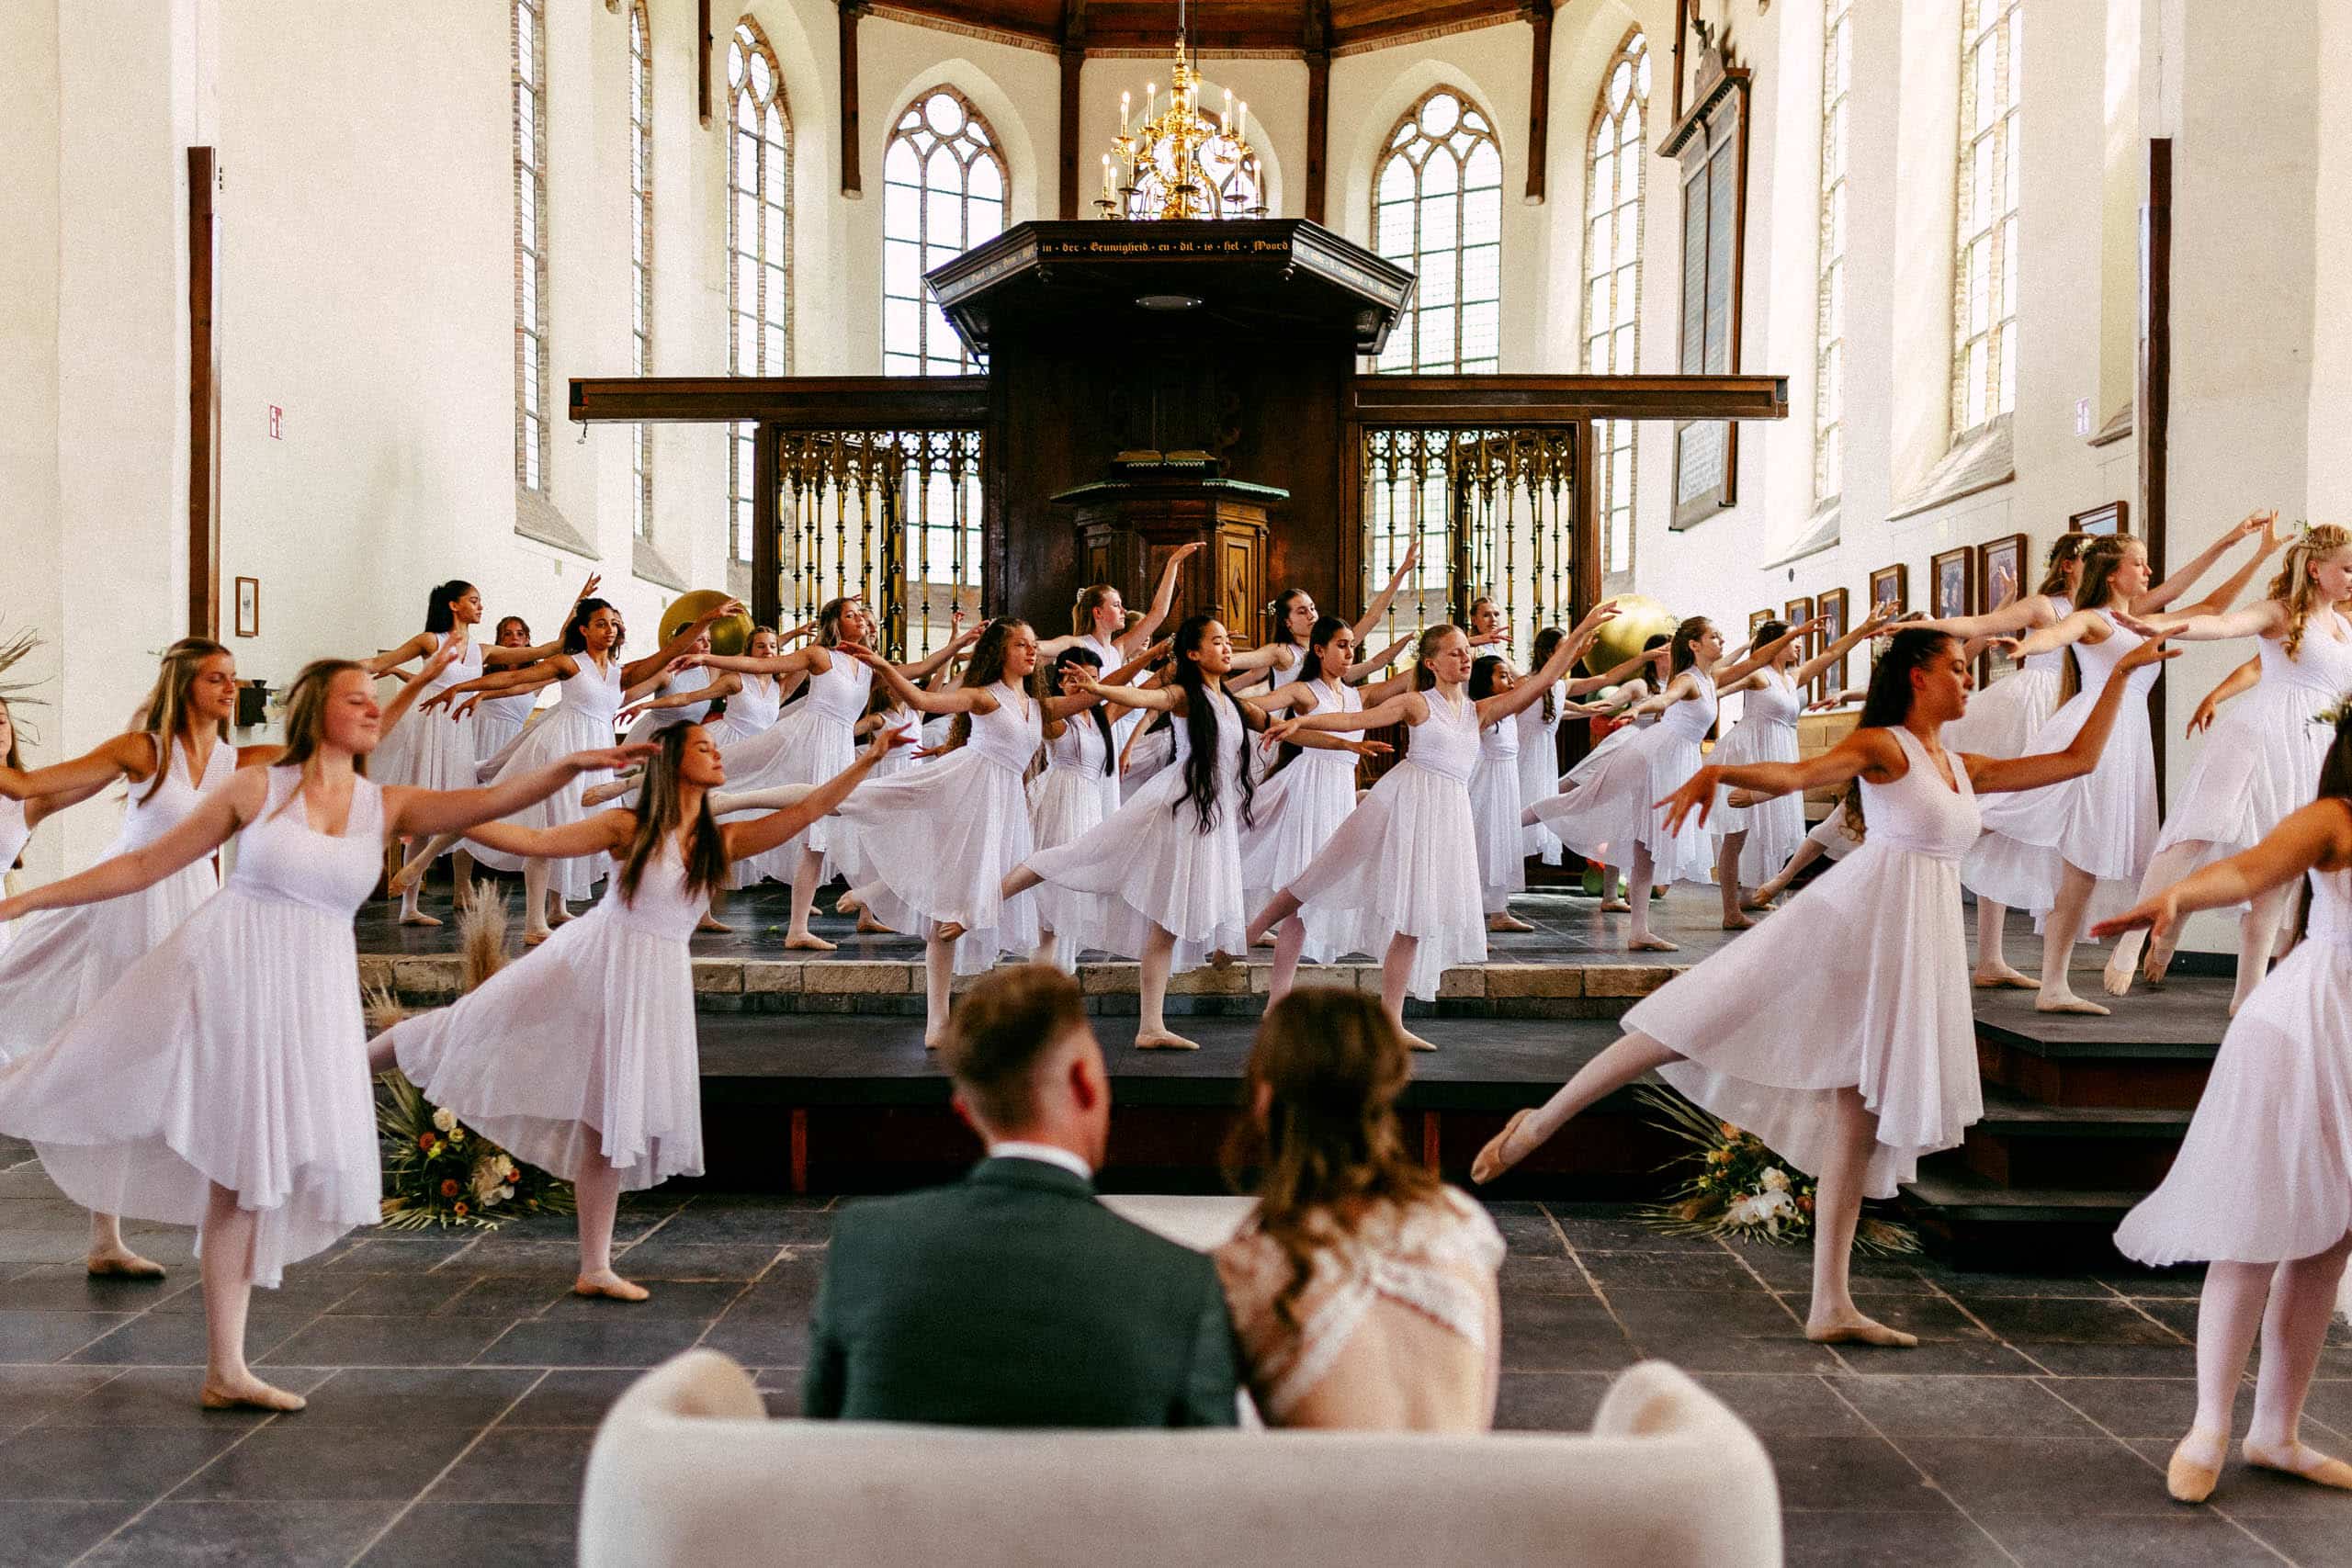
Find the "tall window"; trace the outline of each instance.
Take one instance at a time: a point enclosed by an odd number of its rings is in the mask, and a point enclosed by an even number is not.
[[[547,326],[545,28],[541,0],[515,0],[514,14],[514,132],[516,202],[516,308],[515,356],[517,385],[516,454],[518,477],[524,490],[544,491],[550,440],[548,421],[548,365]]]
[[[1584,369],[1591,374],[1633,374],[1637,363],[1638,315],[1647,153],[1644,134],[1651,70],[1645,37],[1637,28],[1627,32],[1602,79],[1588,141],[1588,209],[1584,272]],[[1634,564],[1634,423],[1627,420],[1596,422],[1589,480],[1594,485],[1604,573],[1627,573]]]
[[[1385,372],[1491,373],[1499,367],[1499,262],[1502,164],[1498,142],[1487,113],[1454,88],[1434,88],[1399,119],[1387,141],[1374,181],[1374,246],[1382,256],[1415,271],[1418,280],[1413,304],[1393,329],[1375,367]]]
[[[1838,496],[1842,491],[1844,321],[1848,176],[1848,102],[1851,81],[1851,0],[1825,0],[1817,265],[1815,494],[1817,503]]]
[[[927,292],[923,281],[926,273],[1002,232],[1008,191],[1007,170],[989,126],[964,96],[944,85],[918,96],[899,118],[886,152],[884,165],[884,371],[895,375],[956,375],[971,372],[977,364]]]
[[[1952,425],[1956,434],[1967,434],[2014,407],[2018,250],[2018,135],[2022,25],[2021,0],[1963,0],[1961,84]]]
[[[753,21],[745,17],[734,28],[728,55],[730,107],[729,233],[730,312],[729,368],[732,375],[779,376],[788,373],[789,298],[787,269],[790,215],[790,130],[781,76],[774,52]],[[733,429],[729,479],[731,560],[747,563],[752,556],[754,425],[741,422]]]
[[[640,378],[651,373],[651,248],[652,244],[651,141],[652,100],[650,43],[644,0],[632,0],[628,23],[630,77],[630,220],[632,254],[633,373]],[[632,523],[636,538],[651,537],[652,475],[650,426],[639,423],[633,434]]]

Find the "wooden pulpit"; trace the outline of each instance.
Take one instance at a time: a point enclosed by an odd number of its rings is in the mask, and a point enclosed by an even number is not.
[[[1271,516],[1288,492],[1217,476],[1213,459],[1179,453],[1167,459],[1114,463],[1114,477],[1065,491],[1051,499],[1073,511],[1080,580],[1116,585],[1130,607],[1148,604],[1164,563],[1177,548],[1193,542],[1205,547],[1198,559],[1204,564],[1181,579],[1167,625],[1170,631],[1191,613],[1213,614],[1227,627],[1237,646],[1254,645],[1270,594],[1266,564]]]

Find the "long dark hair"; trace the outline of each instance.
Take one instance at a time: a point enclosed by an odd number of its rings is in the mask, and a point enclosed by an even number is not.
[[[1033,675],[1034,693],[1041,703],[1061,694],[1062,671],[1072,667],[1083,667],[1100,674],[1102,666],[1100,657],[1091,648],[1082,644],[1070,645],[1048,666],[1040,664]],[[1115,773],[1117,761],[1114,729],[1104,704],[1097,703],[1083,714],[1063,721],[1070,724],[1089,717],[1098,727],[1104,747],[1104,774]]]
[[[1003,681],[1006,652],[1013,631],[1026,628],[1027,623],[1016,617],[999,616],[987,623],[974,645],[960,683],[966,691],[983,691]],[[967,713],[956,714],[942,752],[958,749],[969,739],[972,716]]]
[[[577,654],[586,651],[584,626],[599,610],[612,609],[616,618],[622,618],[619,610],[602,598],[585,598],[577,603],[567,619],[560,644],[561,651],[566,654]],[[608,657],[616,657],[625,639],[625,618],[620,630],[607,652]]]
[[[1310,630],[1306,662],[1297,679],[1304,680],[1322,679],[1322,653],[1340,633],[1351,630],[1351,624],[1338,617],[1327,615],[1318,617]]]
[[[455,628],[453,603],[473,590],[473,585],[462,580],[451,580],[435,587],[430,592],[424,629],[429,634],[444,634]]]
[[[2104,609],[2112,574],[2135,547],[2143,547],[2133,536],[2119,535],[2098,537],[2081,552],[2083,564],[2075,607],[2078,609]]]
[[[1292,647],[1285,626],[1288,611],[1293,601],[1306,594],[1304,588],[1291,587],[1283,590],[1265,605],[1269,624],[1267,636],[1270,641]],[[1335,617],[1319,617],[1310,634],[1310,641],[1320,634],[1323,622]]]
[[[1195,811],[1199,830],[1205,833],[1216,824],[1220,809],[1216,788],[1218,721],[1212,703],[1232,698],[1210,692],[1198,659],[1189,658],[1205,644],[1207,629],[1217,623],[1214,615],[1197,614],[1187,617],[1178,629],[1173,643],[1173,683],[1183,697],[1188,753],[1183,762],[1185,791],[1170,808],[1176,812],[1189,803]],[[1250,740],[1245,728],[1238,752],[1238,779],[1241,797],[1238,821],[1246,828],[1253,822],[1254,783],[1249,759]]]
[[[1907,722],[1914,699],[1911,672],[1926,666],[1955,642],[1951,634],[1936,629],[1912,626],[1897,629],[1874,669],[1857,728],[1896,728]]]
[[[1705,616],[1691,616],[1679,623],[1670,639],[1671,654],[1669,679],[1693,667],[1695,663],[1694,645],[1713,624]]]
[[[2078,531],[2070,531],[2061,535],[2052,545],[2046,559],[2044,573],[2034,592],[2048,596],[2065,595],[2067,589],[2065,567],[2078,559],[2088,544],[2099,536]]]
[[[646,766],[634,810],[638,826],[621,863],[619,884],[623,901],[632,905],[648,863],[683,822],[680,778],[683,753],[689,738],[702,729],[699,724],[673,725],[660,732],[658,754]],[[707,791],[699,800],[695,819],[689,829],[683,851],[687,890],[691,899],[704,898],[725,884],[729,865],[722,834],[711,812]]]
[[[1547,626],[1539,631],[1532,643],[1530,655],[1531,671],[1540,671],[1547,665],[1566,634],[1558,626]],[[1557,704],[1558,682],[1555,682],[1545,686],[1542,701],[1542,716],[1547,727],[1559,717]]]
[[[1474,660],[1466,686],[1466,694],[1474,703],[1496,694],[1496,681],[1507,662],[1501,656],[1489,654]]]

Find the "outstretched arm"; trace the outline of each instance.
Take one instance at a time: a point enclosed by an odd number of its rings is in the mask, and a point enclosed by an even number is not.
[[[1180,569],[1187,558],[1204,547],[1196,540],[1180,547],[1171,554],[1164,566],[1150,605],[1140,621],[1114,640],[1123,654],[1151,641],[1170,610]]]
[[[626,722],[649,711],[676,709],[724,699],[740,692],[741,688],[741,677],[721,672],[709,685],[690,690],[668,693],[635,703],[617,715],[621,722]]]
[[[1801,690],[1854,648],[1882,631],[1893,616],[1883,610],[1873,614],[1842,637],[1835,640],[1818,655],[1799,664],[1792,675],[1792,682]]]
[[[1385,668],[1417,639],[1409,637],[1398,637],[1378,652],[1350,665],[1340,679],[1347,682],[1356,681]]]
[[[103,791],[113,781],[110,776],[96,779],[73,789],[30,799],[25,806],[26,829],[29,832],[48,818],[93,797]],[[8,868],[0,865],[0,874]],[[243,765],[241,751],[240,765]]]
[[[1671,795],[1655,804],[1667,809],[1666,830],[1678,833],[1694,810],[1702,826],[1724,788],[1742,789],[1758,800],[1794,792],[1840,784],[1869,773],[1894,777],[1908,762],[1898,741],[1883,728],[1859,728],[1826,751],[1793,763],[1768,762],[1724,766],[1704,765]]]
[[[1352,627],[1353,636],[1361,646],[1388,610],[1404,583],[1419,562],[1419,539],[1416,537],[1401,558],[1387,582],[1367,605],[1364,612]],[[1401,638],[1391,649],[1388,657],[1404,645]]]
[[[369,676],[379,676],[392,671],[411,659],[433,654],[442,639],[440,634],[421,632],[392,649],[359,663]]]
[[[2247,850],[2208,865],[2112,919],[2093,925],[2090,935],[2101,938],[2137,928],[2148,928],[2159,942],[2187,913],[2249,902],[2259,895],[2299,880],[2310,871],[2339,867],[2352,850],[2352,804],[2339,797],[2324,797],[2287,816],[2267,836]]]
[[[133,729],[113,737],[78,758],[32,770],[17,770],[0,765],[0,797],[28,801],[102,787],[119,776],[143,780],[153,771],[159,748],[152,732]]]
[[[550,795],[571,779],[583,773],[618,770],[656,754],[658,746],[641,743],[577,752],[541,768],[472,789],[442,791],[394,785],[384,790],[387,837],[412,837],[462,831],[511,815]]]
[[[1478,704],[1478,720],[1481,728],[1512,716],[1537,703],[1566,673],[1596,638],[1600,627],[1614,617],[1618,611],[1612,600],[1601,603],[1562,639],[1548,660],[1533,674],[1507,692],[1486,698]]]
[[[1826,624],[1825,617],[1817,616],[1791,629],[1751,651],[1745,659],[1717,667],[1711,676],[1719,684],[1737,681],[1758,669],[1769,667],[1791,643],[1822,629]]]
[[[577,858],[598,853],[617,853],[626,848],[634,834],[637,820],[630,810],[600,812],[558,827],[540,829],[500,821],[480,823],[465,833],[466,840],[510,855],[553,860]]]
[[[996,703],[982,690],[962,687],[935,692],[916,685],[897,667],[870,649],[844,642],[831,650],[836,657],[844,656],[866,665],[900,702],[919,712],[938,715],[993,711]]]
[[[745,613],[745,608],[738,600],[729,599],[680,628],[678,632],[650,654],[623,665],[622,682],[625,687],[635,685],[650,673],[657,673],[667,669],[672,661],[687,654],[696,639],[722,619]]]
[[[266,798],[267,780],[260,770],[245,770],[233,773],[230,782],[204,794],[194,809],[171,830],[143,848],[106,860],[74,876],[51,882],[0,902],[0,923],[40,909],[85,905],[119,897],[151,886],[215,851],[255,814]]]
[[[2095,611],[2086,609],[2075,611],[2047,626],[2038,628],[2021,639],[2014,639],[2008,651],[2011,658],[2019,660],[2038,654],[2055,651],[2081,640],[2102,641],[2108,633],[2105,622]]]
[[[840,806],[883,756],[908,739],[903,733],[886,728],[874,737],[849,766],[808,794],[799,803],[747,822],[722,824],[729,861],[747,859],[781,845]]]
[[[559,653],[531,665],[488,672],[473,680],[450,685],[424,701],[427,710],[471,694],[507,694],[526,690],[532,690],[576,673],[579,666],[571,655]]]
[[[1653,661],[1654,652],[1645,651],[1634,655],[1610,670],[1599,675],[1572,679],[1567,683],[1568,694],[1573,697],[1621,683],[1637,673]]]
[[[2193,735],[2212,726],[2220,703],[2253,689],[2258,683],[2261,672],[2261,660],[2258,654],[2240,665],[2204,696],[2192,715],[2187,732]]]
[[[533,646],[516,649],[504,649],[492,644],[482,648],[485,667],[509,667],[539,662],[562,652],[560,634],[556,638]],[[561,619],[567,625],[579,604],[594,594],[601,582],[601,575],[592,572],[587,577],[582,588]]]
[[[978,640],[986,627],[977,627],[969,630],[959,630],[941,648],[922,660],[899,665],[898,669],[911,681],[927,682]],[[961,615],[959,611],[953,616],[956,623],[960,624]]]
[[[1427,699],[1419,693],[1404,693],[1374,705],[1352,711],[1331,709],[1306,715],[1295,715],[1268,726],[1262,743],[1269,747],[1295,739],[1302,730],[1329,731],[1369,730],[1397,723],[1416,724],[1428,717]]]
[[[1962,758],[1975,792],[1980,794],[2030,789],[2089,773],[2095,767],[2121,705],[2130,673],[2142,667],[2178,656],[2178,649],[2168,649],[2161,639],[2149,639],[2130,651],[2111,671],[2089,716],[2064,750],[2000,760],[1969,753]]]
[[[2034,593],[2018,596],[2004,606],[1984,615],[1914,619],[1904,622],[1907,627],[1944,632],[1961,638],[1992,636],[2018,636],[2052,625],[2058,618],[2049,595]]]
[[[2144,636],[2160,636],[2185,642],[2215,640],[2256,637],[2281,629],[2286,626],[2286,607],[2280,601],[2267,599],[2244,609],[2219,613],[2172,613],[2147,616],[2118,615],[2123,624]]]
[[[2261,535],[2267,542],[2256,551],[2256,562],[2278,545],[2270,532],[2278,515],[2275,509],[2253,513],[2219,536],[2194,558],[2135,600],[2132,607],[2136,614],[2158,612],[2172,604],[2220,559],[2229,547],[2241,540]]]

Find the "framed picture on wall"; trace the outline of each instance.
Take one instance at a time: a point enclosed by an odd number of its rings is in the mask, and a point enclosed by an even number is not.
[[[1885,608],[1898,615],[1909,610],[1907,564],[1898,563],[1871,571],[1869,580],[1869,600],[1873,615]]]
[[[1817,596],[1817,613],[1826,622],[1819,634],[1819,647],[1826,649],[1851,629],[1848,592],[1840,588],[1826,591]],[[1849,655],[1840,655],[1817,676],[1811,694],[1816,700],[1824,700],[1844,690],[1849,681]]]
[[[1768,607],[1752,613],[1748,622],[1748,637],[1751,649],[1761,636],[1762,628],[1776,618],[1775,613]]]
[[[1781,619],[1792,628],[1812,619],[1815,612],[1812,597],[1800,597],[1786,601]],[[1809,637],[1800,637],[1794,644],[1801,659],[1811,656],[1815,646]]]
[[[239,637],[254,637],[259,636],[259,583],[256,578],[239,576],[234,579],[234,635]]]
[[[1964,546],[1931,557],[1929,616],[1939,619],[1975,614],[1975,548]]]
[[[2129,502],[2120,500],[2071,515],[2068,529],[2099,536],[2110,536],[2129,532]]]
[[[2025,592],[2023,578],[2026,568],[2028,544],[2024,534],[2016,534],[1983,543],[1979,547],[1978,581],[1982,586],[1982,602],[1986,614],[2004,608]],[[1979,656],[1976,678],[1980,689],[2018,668],[2016,660],[1990,647]]]

